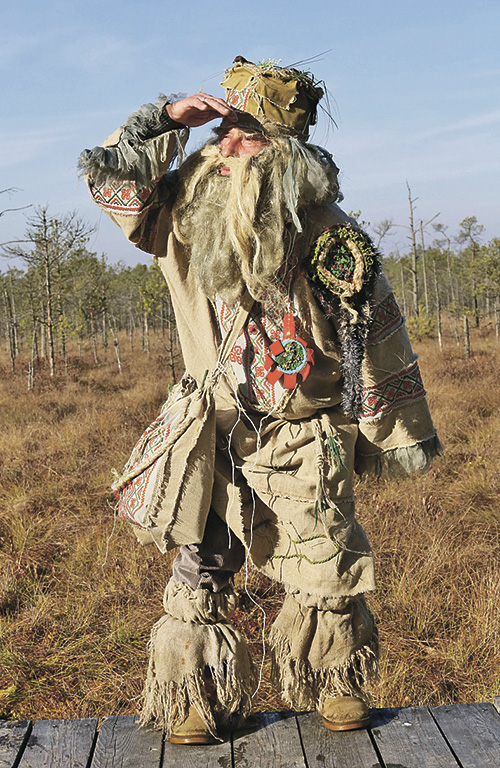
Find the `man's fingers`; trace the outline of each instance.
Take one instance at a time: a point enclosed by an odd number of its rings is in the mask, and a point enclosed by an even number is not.
[[[187,97],[166,105],[166,111],[172,119],[191,127],[201,125],[219,117],[227,118],[233,122],[237,120],[236,114],[232,108],[228,106],[223,99],[200,92],[200,93]]]
[[[202,93],[196,94],[200,103],[201,101],[201,109],[206,110],[211,109],[215,112],[225,117],[234,117],[235,121],[237,118],[233,110],[222,98],[211,96],[213,95]]]

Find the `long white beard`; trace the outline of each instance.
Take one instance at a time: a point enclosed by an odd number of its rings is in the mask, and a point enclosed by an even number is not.
[[[273,277],[282,264],[284,256],[283,240],[286,223],[280,199],[270,200],[273,192],[269,177],[269,169],[273,163],[273,148],[264,149],[258,156],[242,158],[223,158],[217,145],[207,145],[194,158],[189,158],[181,170],[181,185],[173,213],[175,234],[191,249],[190,264],[204,293],[212,299],[217,295],[230,304],[240,296],[245,285],[256,300],[260,299],[272,283]],[[226,165],[230,170],[230,177],[220,175],[221,165]]]
[[[321,219],[324,207],[340,197],[337,180],[338,171],[331,157],[323,150],[290,137],[273,139],[271,144],[257,155],[244,158],[223,158],[217,144],[209,144],[186,160],[180,170],[180,186],[173,212],[174,234],[191,249],[191,265],[202,291],[213,300],[216,295],[232,303],[246,287],[255,300],[260,300],[271,291],[281,290],[277,272],[289,263],[296,237],[302,230],[306,217],[309,223]],[[229,166],[230,177],[220,176],[221,165]]]

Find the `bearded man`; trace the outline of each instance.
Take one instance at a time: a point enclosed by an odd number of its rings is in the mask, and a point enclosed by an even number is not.
[[[428,412],[422,382],[401,315],[369,237],[339,207],[338,169],[327,151],[306,142],[323,90],[310,74],[269,64],[255,65],[239,56],[225,75],[226,100],[203,93],[177,100],[164,98],[140,108],[100,147],[83,152],[80,159],[93,198],[136,246],[155,255],[168,282],[187,371],[199,384],[215,368],[223,368],[215,393],[217,431],[212,485],[188,510],[180,492],[175,513],[184,530],[164,599],[165,614],[153,628],[142,718],[166,729],[172,743],[210,743],[218,738],[218,726],[234,714],[247,715],[256,681],[244,637],[229,622],[237,604],[232,579],[249,557],[261,572],[285,585],[286,599],[269,636],[273,679],[285,701],[297,708],[317,708],[327,728],[340,731],[368,725],[367,685],[377,677],[378,634],[364,595],[375,588],[372,554],[364,532],[354,516],[354,473],[373,472],[379,476],[424,471],[441,448]],[[169,170],[175,154],[182,153],[189,129],[222,118],[213,139],[181,163],[177,171]],[[140,531],[139,539],[150,533],[163,551],[169,546],[166,532]],[[230,340],[230,358],[221,366],[220,350],[225,339]]]

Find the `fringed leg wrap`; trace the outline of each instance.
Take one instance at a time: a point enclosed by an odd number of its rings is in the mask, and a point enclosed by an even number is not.
[[[341,695],[355,696],[367,701],[368,696],[364,687],[378,678],[378,635],[373,617],[367,606],[363,596],[335,598],[320,598],[295,591],[294,596],[287,594],[283,607],[272,628],[269,640],[271,650],[273,682],[280,691],[283,699],[296,709],[312,709],[323,706],[325,699]]]
[[[166,613],[152,629],[150,644],[150,660],[143,696],[141,725],[154,720],[156,726],[170,733],[175,725],[184,721],[188,714],[189,706],[193,706],[216,738],[216,715],[223,724],[235,712],[244,717],[250,713],[252,694],[255,688],[255,678],[246,642],[241,633],[227,623],[235,609],[237,598],[231,586],[217,593],[204,589],[194,590],[184,583],[169,581],[165,592],[164,605]]]

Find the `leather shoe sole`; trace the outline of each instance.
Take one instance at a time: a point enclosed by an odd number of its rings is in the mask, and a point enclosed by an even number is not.
[[[322,719],[323,723],[326,728],[332,731],[340,731],[353,730],[365,728],[369,726],[370,722],[370,716],[354,721],[342,722],[344,723],[328,721],[324,716]]]
[[[212,745],[218,743],[218,742],[212,735],[207,733],[208,734],[186,734],[181,736],[173,734],[169,736],[168,741],[173,744],[182,745]]]

